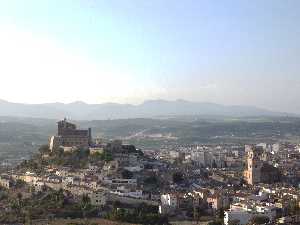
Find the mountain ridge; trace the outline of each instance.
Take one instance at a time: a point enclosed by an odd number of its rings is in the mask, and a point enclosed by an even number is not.
[[[156,100],[146,100],[142,103],[137,105],[127,104],[111,103],[111,102],[99,104],[89,104],[81,101],[77,101],[69,103],[61,103],[57,102],[53,103],[31,104],[21,103],[13,103],[0,99],[0,116],[10,116],[25,117],[40,118],[59,119],[66,117],[77,120],[121,119],[132,118],[141,118],[185,116],[185,115],[192,116],[210,115],[213,116],[233,116],[237,117],[258,116],[299,116],[294,114],[281,112],[277,112],[253,106],[233,105],[225,105],[208,102],[195,102],[179,99],[172,101],[160,99]]]

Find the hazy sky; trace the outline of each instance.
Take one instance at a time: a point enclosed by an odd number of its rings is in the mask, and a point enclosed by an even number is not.
[[[95,0],[69,1],[65,0],[7,1],[2,0],[0,6],[0,98],[11,101],[32,103],[49,102],[68,102],[79,100],[91,103],[112,102],[140,103],[145,99],[182,99],[230,104],[256,105],[280,111],[300,112],[300,0],[228,0],[216,1],[186,0],[182,1],[168,0]]]

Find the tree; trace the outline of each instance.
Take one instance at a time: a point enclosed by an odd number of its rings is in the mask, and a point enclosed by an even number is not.
[[[53,154],[57,157],[62,157],[64,153],[64,149],[60,147],[58,148],[57,148],[53,150]]]
[[[63,189],[59,189],[55,194],[55,200],[59,207],[62,207],[64,203],[65,197],[63,191]]]
[[[113,157],[111,153],[106,152],[104,156],[104,160],[105,162],[109,162],[113,160]]]
[[[105,162],[109,162],[113,160],[113,157],[111,153],[107,151],[104,151],[101,155],[101,160],[104,160]]]
[[[199,206],[194,206],[193,209],[193,215],[192,215],[195,221],[199,222],[200,220],[201,214],[201,210]]]
[[[8,195],[7,192],[3,191],[1,191],[0,194],[0,201],[8,199]]]
[[[179,172],[175,172],[173,175],[173,182],[176,183],[180,183],[184,181],[183,174]]]
[[[17,212],[18,212],[18,208],[19,210],[18,205],[17,201],[13,200],[11,200],[10,203],[10,208]]]
[[[21,188],[25,186],[26,182],[22,180],[18,179],[17,178],[15,185],[16,188]]]
[[[269,222],[269,218],[266,216],[255,216],[250,220],[250,224],[252,225],[256,225],[265,224]]]
[[[44,145],[40,146],[41,147],[37,150],[41,153],[39,154],[44,154],[50,152],[49,146],[47,145]]]
[[[217,210],[217,216],[220,218],[218,219],[222,219],[223,221],[224,217],[224,209],[223,208],[219,208],[221,209]]]
[[[291,202],[290,200],[287,208],[288,209],[288,213],[292,215],[297,214],[298,211],[299,213],[299,204],[298,206],[297,201],[293,200]]]
[[[22,205],[22,200],[23,196],[22,193],[18,192],[17,197],[18,202],[17,200],[18,204],[18,205],[21,209]]]
[[[139,156],[144,156],[144,152],[143,154],[142,150],[137,149],[136,152],[137,154],[138,152]]]
[[[208,225],[222,225],[222,222],[220,221],[211,221],[213,222],[209,222]]]
[[[214,160],[212,164],[212,168],[217,168],[218,167],[216,161]]]
[[[82,197],[80,204],[81,210],[82,210],[82,214],[85,219],[86,216],[86,212],[87,210],[90,206],[90,199],[87,194],[84,194]]]
[[[116,220],[124,222],[132,223],[136,223],[144,225],[169,225],[168,218],[157,213],[158,211],[157,207],[153,206],[145,205],[147,204],[142,203],[132,211],[122,208],[117,207],[115,203],[114,205],[114,209],[105,217],[111,220]]]
[[[156,175],[152,175],[150,176],[145,178],[144,183],[147,184],[153,184],[157,185],[159,181],[158,182],[158,177]]]
[[[239,225],[240,224],[240,220],[236,219],[235,220],[229,221],[228,225]]]
[[[25,214],[25,220],[26,224],[31,225],[32,223],[32,209],[30,208],[28,208]]]
[[[133,173],[132,172],[127,170],[123,170],[122,173],[122,178],[125,179],[131,179],[133,177]]]

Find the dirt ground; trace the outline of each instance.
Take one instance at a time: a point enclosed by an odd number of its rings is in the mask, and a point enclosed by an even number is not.
[[[80,219],[58,219],[56,220],[52,220],[50,221],[46,220],[36,221],[32,221],[32,225],[135,225],[137,224],[123,223],[112,221],[101,219],[86,219],[88,220]]]
[[[188,221],[183,221],[173,222],[174,221],[170,222],[172,225],[206,225],[210,222],[202,222]]]

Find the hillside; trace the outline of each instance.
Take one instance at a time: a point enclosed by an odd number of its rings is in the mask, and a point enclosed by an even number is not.
[[[230,143],[247,143],[276,142],[280,140],[286,140],[295,141],[299,140],[300,134],[300,118],[290,117],[249,117],[245,118],[229,117],[205,117],[186,116],[166,119],[133,119],[101,120],[73,121],[82,128],[92,127],[93,137],[100,137],[110,139],[121,139],[128,143],[133,144],[139,148],[160,150],[164,146],[174,146],[180,144],[191,144],[196,143],[207,144]],[[56,134],[56,119],[50,119],[19,118],[13,117],[0,117],[0,163],[4,160],[21,160],[28,157],[38,149],[38,146],[47,143],[49,136]]]

